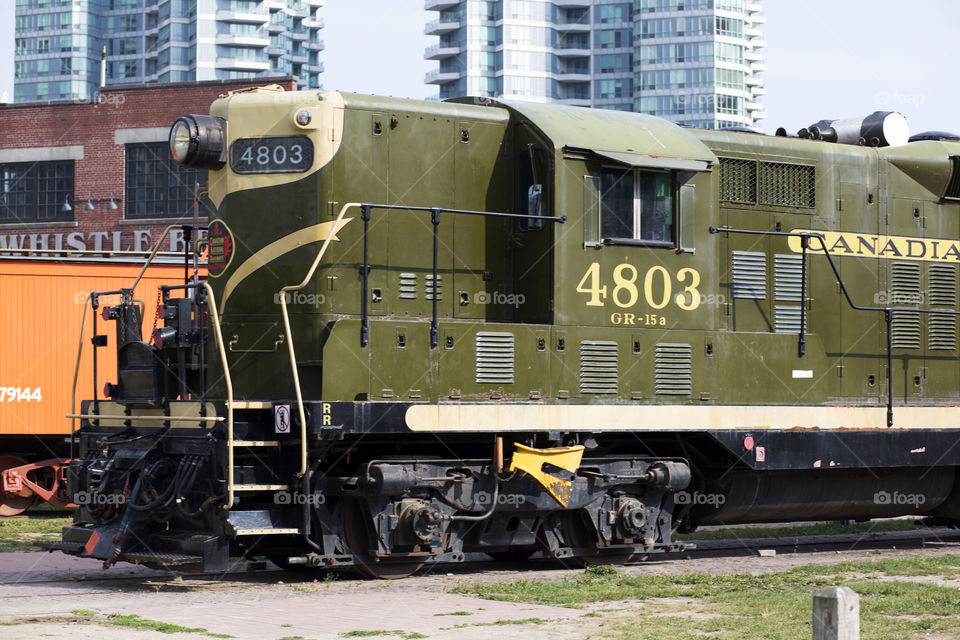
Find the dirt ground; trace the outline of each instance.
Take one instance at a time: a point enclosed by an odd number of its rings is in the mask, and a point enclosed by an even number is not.
[[[243,563],[224,575],[194,577],[124,565],[103,571],[98,562],[51,553],[0,553],[0,638],[7,640],[34,640],[38,637],[109,640],[124,638],[178,640],[211,637],[201,632],[166,633],[96,623],[74,611],[83,610],[97,614],[93,620],[104,620],[109,614],[138,615],[145,619],[204,629],[211,634],[227,634],[238,639],[263,640],[359,637],[376,630],[397,632],[380,637],[488,640],[494,632],[498,640],[541,638],[568,640],[602,636],[599,627],[611,609],[619,615],[651,604],[641,602],[603,603],[603,607],[570,608],[490,601],[449,593],[455,586],[526,579],[553,580],[574,576],[582,569],[549,560],[532,560],[522,566],[487,562],[438,567],[401,581],[358,580],[346,572],[332,580],[319,575],[290,574],[271,569],[251,573]],[[800,547],[779,546],[774,557],[761,557],[749,545],[660,558],[624,568],[630,575],[674,575],[687,572],[719,574],[776,572],[807,564],[826,564],[891,557],[920,551],[927,557],[960,553],[960,541],[955,538],[878,545],[871,549],[853,548],[849,542]]]

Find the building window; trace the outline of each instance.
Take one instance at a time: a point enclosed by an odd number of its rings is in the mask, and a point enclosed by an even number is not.
[[[204,185],[207,180],[207,171],[184,169],[173,162],[166,142],[125,144],[126,162],[126,218],[177,218],[193,216],[194,192],[197,184]],[[201,215],[206,216],[205,209],[201,206]]]
[[[625,240],[658,246],[674,246],[675,197],[672,175],[667,172],[644,171],[631,168],[608,168],[601,171],[601,232],[605,240]]]
[[[73,213],[71,209],[64,211],[64,203],[71,204],[74,188],[74,161],[60,161],[55,162],[20,163],[0,164],[0,223],[41,223],[73,220]]]

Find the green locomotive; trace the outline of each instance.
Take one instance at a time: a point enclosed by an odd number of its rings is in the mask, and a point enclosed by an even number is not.
[[[462,561],[469,551],[518,560],[536,552],[583,562],[615,562],[680,548],[671,535],[703,524],[922,515],[948,522],[960,520],[960,369],[957,328],[960,245],[960,144],[938,137],[889,146],[897,124],[880,113],[860,123],[820,122],[802,138],[688,129],[642,114],[482,99],[434,103],[315,91],[287,93],[267,87],[223,96],[206,116],[183,116],[171,128],[171,150],[178,163],[209,169],[209,279],[162,287],[162,326],[142,343],[138,305],[128,297],[103,315],[117,324],[118,372],[105,397],[83,402],[78,455],[70,465],[70,491],[81,508],[54,548],[103,560],[218,569],[239,553],[265,555],[283,566],[352,566],[380,578],[407,575],[427,563]]]

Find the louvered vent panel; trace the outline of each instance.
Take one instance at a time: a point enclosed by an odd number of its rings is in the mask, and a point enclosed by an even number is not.
[[[476,352],[476,383],[481,384],[512,384],[514,380],[514,365],[515,347],[513,334],[505,332],[477,332],[475,344]]]
[[[928,285],[929,303],[932,305],[942,305],[955,307],[957,303],[957,268],[953,265],[945,265],[933,264],[929,266],[928,277]]]
[[[928,348],[931,350],[948,350],[952,351],[957,349],[957,319],[955,315],[931,314],[928,317]]]
[[[766,299],[766,255],[760,252],[732,251],[732,297],[744,299]]]
[[[579,382],[580,394],[618,394],[618,348],[616,342],[608,341],[582,341],[580,345],[580,359]]]
[[[417,276],[413,273],[401,273],[399,277],[399,299],[416,299],[417,295]]]
[[[810,165],[770,162],[760,162],[757,183],[758,200],[759,204],[801,208],[814,208],[816,200],[815,193],[815,167]]]
[[[957,302],[957,268],[953,265],[930,264],[928,268],[928,301],[930,305],[956,308]],[[957,349],[957,316],[949,315],[932,314],[927,316],[928,328],[928,350],[951,351]]]
[[[802,256],[783,254],[775,254],[774,259],[774,298],[776,302],[800,302],[802,294]],[[776,333],[798,334],[800,330],[800,322],[801,308],[799,304],[795,305],[776,304],[774,310],[774,329]]]
[[[917,304],[921,298],[921,273],[919,264],[894,262],[891,266],[890,292],[892,300],[898,304]],[[891,339],[893,348],[916,349],[921,348],[921,321],[919,312],[904,310],[895,310],[892,315],[891,332]]]
[[[437,300],[442,300],[443,290],[442,291],[443,284],[442,280],[443,276],[438,274],[436,283],[434,283],[433,274],[427,274],[425,277],[425,298],[428,300],[433,300],[434,293],[436,290]]]
[[[775,305],[774,310],[774,330],[777,333],[790,334],[799,334],[801,321],[801,311],[800,306]]]
[[[657,343],[655,354],[655,391],[657,395],[690,395],[692,391],[692,350],[690,344],[666,343]]]
[[[720,199],[724,201],[748,204],[757,204],[757,161],[732,158],[720,158]]]
[[[944,199],[953,200],[960,200],[960,156],[953,156],[951,158],[953,170],[952,173],[952,177],[944,196]]]

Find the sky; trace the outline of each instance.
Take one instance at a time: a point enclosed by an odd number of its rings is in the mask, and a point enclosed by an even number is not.
[[[767,20],[763,28],[767,46],[763,51],[768,70],[763,76],[768,94],[761,99],[768,117],[759,125],[770,134],[782,125],[791,133],[822,119],[864,116],[876,110],[901,111],[907,118],[912,132],[937,129],[960,132],[960,73],[950,52],[960,18],[960,1],[943,0],[767,0],[762,3]],[[421,99],[436,93],[436,87],[423,84],[424,75],[438,63],[422,59],[424,50],[438,38],[423,35],[424,24],[438,14],[423,11],[423,0],[328,0],[322,14],[327,24],[321,35],[327,45],[322,57],[327,71],[320,77],[326,89]],[[15,0],[0,0],[0,93],[13,94],[13,12]]]

